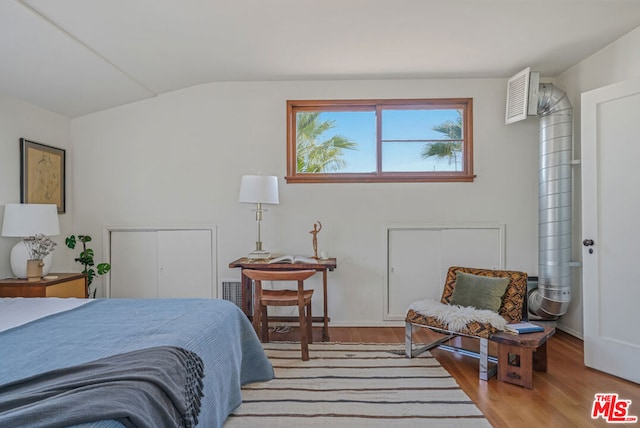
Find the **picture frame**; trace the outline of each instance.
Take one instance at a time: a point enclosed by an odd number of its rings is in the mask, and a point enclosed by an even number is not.
[[[58,213],[64,213],[66,208],[65,193],[65,150],[21,138],[20,143],[21,167],[21,202],[33,204],[56,204]]]

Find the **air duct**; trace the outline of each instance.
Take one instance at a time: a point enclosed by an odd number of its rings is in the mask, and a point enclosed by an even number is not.
[[[571,299],[571,240],[572,216],[572,106],[565,93],[551,84],[544,83],[539,85],[537,113],[540,117],[539,176],[539,225],[538,288],[532,291],[528,298],[529,312],[543,319],[553,319],[566,313]]]

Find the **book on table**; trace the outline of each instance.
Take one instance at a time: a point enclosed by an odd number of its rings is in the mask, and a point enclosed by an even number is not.
[[[269,264],[281,263],[304,264],[316,264],[317,260],[313,258],[303,256],[295,255],[283,255],[269,260]]]
[[[506,332],[516,334],[521,334],[538,332],[542,332],[545,330],[542,326],[528,322],[521,322],[519,323],[508,324],[505,329]]]

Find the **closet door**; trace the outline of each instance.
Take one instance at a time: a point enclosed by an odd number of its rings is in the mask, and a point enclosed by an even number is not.
[[[153,231],[123,231],[112,232],[110,238],[111,248],[110,297],[115,298],[153,298],[158,297],[158,268],[157,245],[157,233]]]
[[[499,229],[489,228],[451,228],[449,229],[443,229],[441,233],[442,239],[442,265],[444,269],[442,281],[444,285],[444,280],[449,267],[454,266],[472,267],[490,269],[502,269],[502,258],[503,248],[502,237]]]
[[[110,230],[109,235],[110,248],[108,252],[111,256],[111,267],[108,297],[115,298],[216,298],[215,280],[216,276],[215,228],[202,229],[186,229]]]
[[[426,299],[440,300],[447,272],[450,266],[461,266],[494,269],[502,269],[504,265],[504,226],[499,224],[491,225],[452,225],[434,225],[392,226],[387,229],[387,249],[388,253],[387,280],[384,320],[404,320],[408,306],[414,301]]]
[[[212,251],[213,243],[211,230],[171,230],[169,231],[158,231],[158,297],[165,298],[189,297],[204,298],[214,298],[212,271]]]
[[[397,229],[388,231],[388,286],[386,299],[387,303],[386,314],[394,316],[405,316],[409,304],[414,301],[428,298],[439,299],[442,292],[442,286],[439,281],[440,261],[440,231],[424,229]]]

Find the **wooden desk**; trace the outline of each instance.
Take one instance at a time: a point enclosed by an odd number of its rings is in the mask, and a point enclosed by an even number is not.
[[[545,326],[543,332],[527,333],[517,335],[501,332],[494,334],[490,340],[498,343],[498,369],[497,376],[499,381],[511,383],[522,386],[528,389],[533,389],[532,379],[533,375],[532,370],[547,372],[547,357],[546,342],[555,332],[555,328]]]
[[[279,263],[269,264],[267,260],[257,260],[245,258],[241,258],[228,264],[230,268],[252,269],[261,270],[315,270],[323,273],[323,296],[324,312],[322,317],[314,317],[313,322],[323,322],[323,341],[329,341],[329,335],[328,324],[329,320],[327,298],[327,271],[333,271],[337,266],[336,258],[330,258],[326,260],[319,260],[315,263],[297,263],[293,264],[289,263]],[[242,274],[242,309],[246,315],[250,318],[252,317],[252,304],[253,300],[252,283],[251,279]],[[290,320],[296,320],[299,318],[287,317],[270,317],[270,319],[289,321]]]
[[[66,297],[87,298],[87,279],[85,274],[79,273],[52,273],[47,276],[58,278],[50,279],[42,279],[39,281],[29,281],[26,279],[8,279],[0,280],[0,297]]]

